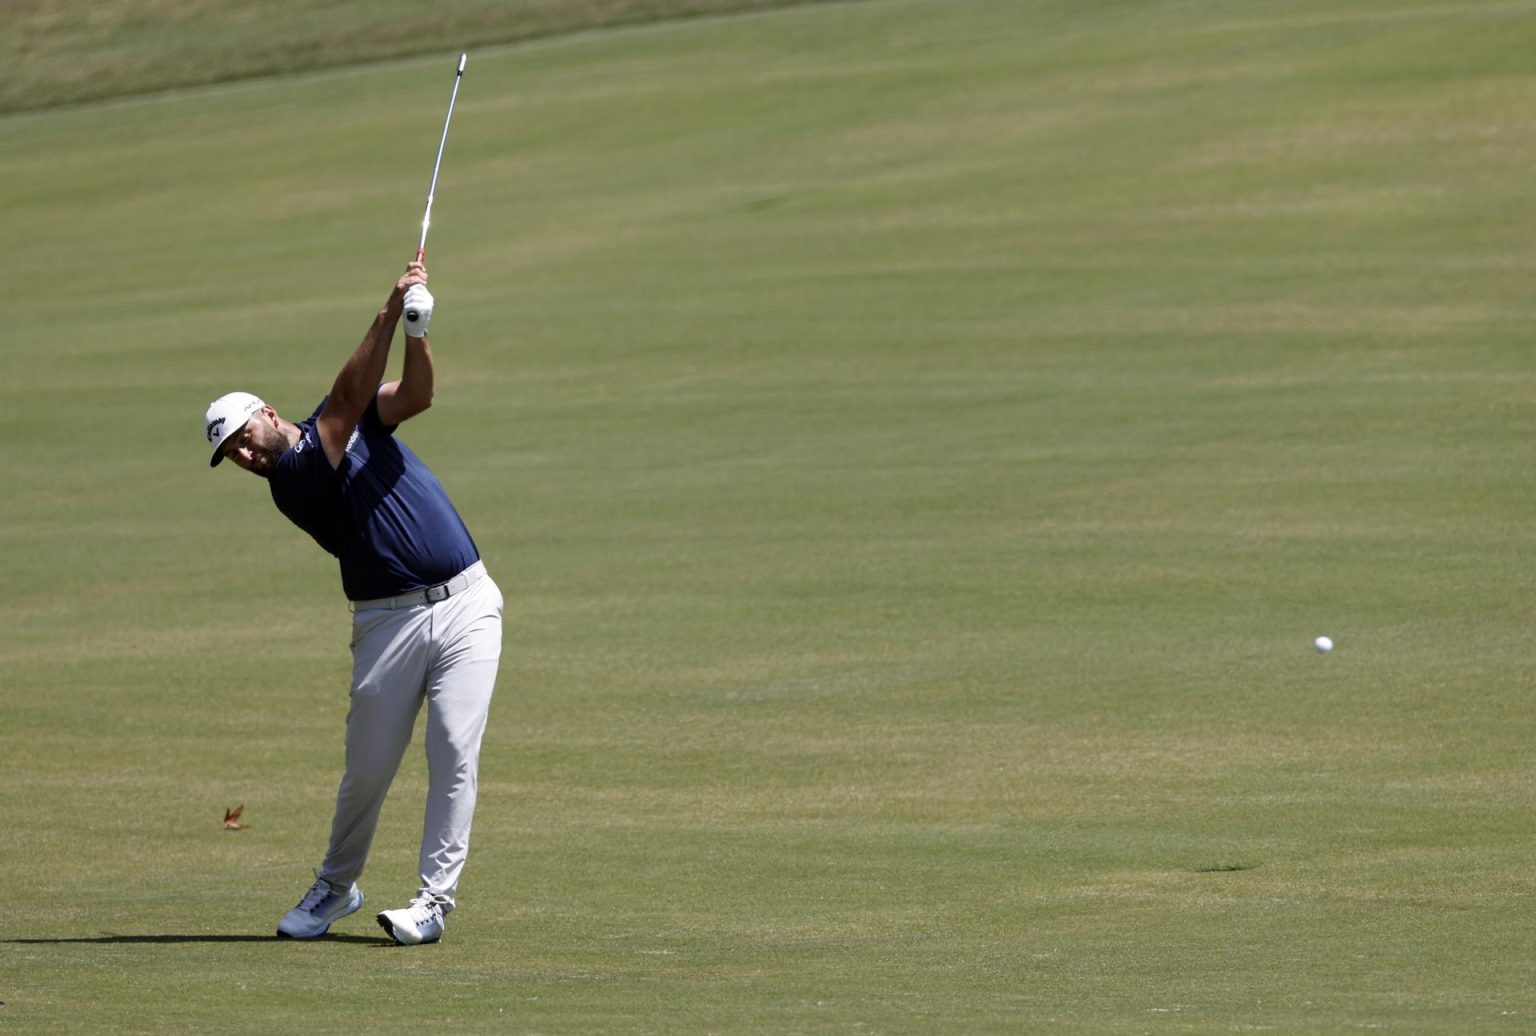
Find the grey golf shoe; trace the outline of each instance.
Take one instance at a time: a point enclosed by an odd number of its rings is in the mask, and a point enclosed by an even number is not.
[[[451,908],[427,890],[423,888],[406,908],[381,912],[377,916],[378,923],[398,945],[413,945],[437,942],[442,938],[445,926],[445,915]]]
[[[341,891],[317,875],[316,881],[299,903],[282,918],[277,927],[277,936],[298,939],[313,939],[325,934],[333,922],[358,910],[364,904],[364,894],[355,884]]]

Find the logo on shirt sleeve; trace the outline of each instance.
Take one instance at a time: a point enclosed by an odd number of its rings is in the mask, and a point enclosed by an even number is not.
[[[303,433],[293,448],[296,454],[302,454],[307,448],[318,444],[317,433],[310,429],[304,428]],[[345,447],[345,452],[350,452],[358,440],[360,433],[360,429],[354,429]]]

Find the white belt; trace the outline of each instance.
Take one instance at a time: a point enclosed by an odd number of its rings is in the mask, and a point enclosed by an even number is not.
[[[376,609],[400,609],[438,602],[464,592],[486,575],[484,561],[478,561],[460,573],[444,583],[390,597],[349,602],[349,609],[354,612]]]

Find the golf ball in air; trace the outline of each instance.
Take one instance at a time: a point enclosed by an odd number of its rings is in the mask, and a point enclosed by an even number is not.
[[[1327,653],[1333,650],[1334,644],[1331,638],[1327,636],[1318,636],[1314,642],[1314,648],[1319,653]]]

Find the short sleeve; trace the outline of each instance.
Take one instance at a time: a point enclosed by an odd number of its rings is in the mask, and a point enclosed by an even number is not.
[[[375,431],[383,435],[392,436],[398,428],[398,424],[384,424],[380,418],[378,407],[377,392],[364,414],[360,423],[366,425],[370,431]]]

